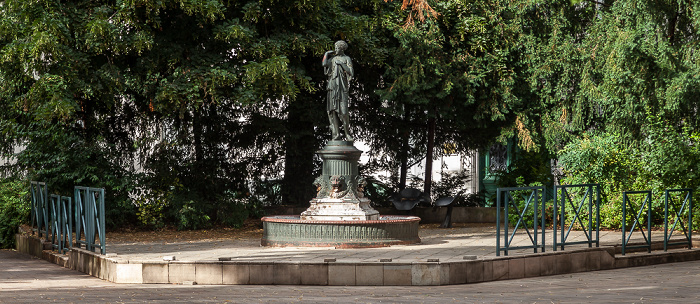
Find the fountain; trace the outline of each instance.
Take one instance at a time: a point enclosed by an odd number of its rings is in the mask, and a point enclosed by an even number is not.
[[[322,61],[328,80],[328,100],[327,107],[332,137],[323,149],[317,152],[323,161],[322,175],[313,182],[317,189],[316,197],[311,200],[310,207],[299,215],[270,216],[262,218],[264,233],[261,242],[263,246],[331,246],[340,248],[377,247],[399,244],[419,243],[418,226],[420,218],[413,216],[381,216],[370,204],[370,200],[363,195],[366,181],[358,172],[358,162],[362,152],[353,145],[354,141],[350,134],[348,104],[348,83],[354,75],[350,58],[343,53],[348,46],[343,40],[335,43],[335,51],[327,51]],[[340,128],[342,122],[342,135]]]

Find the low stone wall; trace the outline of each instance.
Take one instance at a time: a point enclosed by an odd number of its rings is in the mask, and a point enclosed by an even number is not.
[[[17,233],[15,237],[16,250],[33,256],[41,258],[43,250],[50,250],[52,245],[48,243],[44,243],[41,239],[33,237],[23,233]]]
[[[625,256],[616,256],[616,248],[612,246],[530,254],[519,256],[493,257],[473,259],[475,256],[464,256],[472,260],[442,262],[438,260],[408,263],[387,261],[367,262],[349,262],[333,259],[311,263],[276,261],[257,262],[241,261],[117,261],[112,254],[104,255],[74,247],[65,255],[49,250],[51,245],[30,235],[19,233],[16,237],[16,247],[18,251],[38,257],[67,268],[76,270],[111,282],[136,284],[153,283],[229,285],[255,284],[316,285],[362,286],[441,285],[462,284],[563,274],[687,261],[700,260],[700,249],[680,249],[667,252],[638,253]]]

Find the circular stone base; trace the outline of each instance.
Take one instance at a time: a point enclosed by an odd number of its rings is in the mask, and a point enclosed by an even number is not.
[[[268,246],[283,247],[287,246],[302,247],[325,247],[348,248],[383,247],[393,245],[419,243],[418,229],[420,218],[413,216],[380,216],[379,220],[328,221],[317,221],[301,220],[299,215],[286,215],[284,216],[268,216],[262,218],[264,230],[261,245]]]

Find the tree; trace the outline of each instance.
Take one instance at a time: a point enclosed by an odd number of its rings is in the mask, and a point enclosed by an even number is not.
[[[628,139],[637,141],[645,139],[648,133],[644,131],[649,117],[659,115],[673,125],[696,128],[698,121],[694,96],[698,93],[698,55],[695,51],[698,38],[696,31],[698,24],[697,4],[684,1],[551,1],[544,3],[537,1],[525,1],[513,14],[523,26],[522,44],[529,50],[525,59],[530,67],[527,74],[528,81],[533,90],[534,106],[521,116],[524,128],[546,137],[546,146],[556,151],[572,140],[589,131],[621,133]]]
[[[567,174],[564,183],[600,183],[609,202],[603,208],[603,224],[612,227],[620,224],[621,191],[653,189],[655,193],[669,188],[699,188],[700,182],[697,176],[698,136],[697,96],[700,82],[697,47],[699,19],[698,4],[691,1],[523,1],[513,15],[523,27],[522,44],[527,50],[526,62],[529,66],[526,76],[533,93],[533,105],[520,115],[521,129],[542,136],[533,138],[539,145],[557,153]]]
[[[28,144],[19,157],[21,167],[31,169],[35,178],[48,181],[57,192],[70,193],[72,185],[87,183],[91,186],[107,187],[114,215],[134,214],[132,200],[142,207],[139,215],[144,221],[155,216],[174,221],[186,214],[198,223],[208,218],[221,222],[249,196],[248,185],[251,180],[279,177],[278,166],[285,162],[286,197],[290,203],[303,203],[311,199],[315,152],[326,131],[315,126],[317,121],[323,122],[320,57],[337,39],[347,39],[355,49],[354,57],[360,62],[377,62],[376,40],[365,33],[372,22],[362,13],[372,12],[376,3],[335,1],[258,1],[232,2],[211,0],[198,2],[160,1],[103,2],[77,1],[69,3],[4,1],[0,7],[0,103],[3,153],[19,142]],[[133,222],[133,218],[122,218],[121,224]]]
[[[432,6],[437,14],[418,22],[404,23],[408,13],[398,8],[385,18],[385,24],[393,35],[388,66],[383,79],[384,88],[380,91],[383,111],[395,119],[385,120],[385,124],[391,122],[398,132],[388,135],[407,140],[414,149],[409,149],[406,142],[389,141],[390,146],[382,146],[380,137],[371,143],[382,150],[393,150],[399,147],[392,155],[399,155],[404,169],[409,158],[424,158],[427,166],[432,163],[433,156],[441,153],[472,150],[485,146],[499,135],[502,127],[511,125],[515,118],[514,111],[523,106],[522,96],[529,92],[520,88],[524,83],[515,76],[523,68],[518,61],[522,51],[516,46],[517,28],[507,17],[507,8],[503,3],[483,2],[465,3],[458,1],[441,1]],[[429,196],[431,184],[430,171],[427,167],[424,190]],[[400,185],[405,185],[403,173]]]

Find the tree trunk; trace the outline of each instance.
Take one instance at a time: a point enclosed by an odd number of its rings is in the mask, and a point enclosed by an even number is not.
[[[306,105],[308,100],[300,98],[288,106],[287,128],[288,130],[285,142],[285,163],[283,187],[282,192],[284,204],[304,206],[308,204],[314,196],[313,180],[315,179],[313,161],[315,153],[317,147],[314,135],[314,123],[307,119],[312,115],[307,115],[311,108]]]
[[[399,154],[400,162],[400,170],[399,191],[400,191],[406,188],[407,177],[408,163],[408,156],[410,132],[410,128],[406,127],[409,123],[410,117],[410,108],[406,105],[403,119],[404,125],[404,129],[398,133],[401,137],[401,145]]]
[[[436,121],[435,117],[431,117],[428,121],[428,139],[426,155],[424,186],[424,190],[423,190],[425,198],[430,198],[431,194],[432,180],[432,173],[433,155],[435,135]]]
[[[400,191],[406,188],[407,177],[408,163],[408,145],[409,137],[407,132],[403,132],[403,138],[401,139],[402,145],[400,153],[400,170],[399,191]]]

